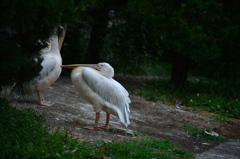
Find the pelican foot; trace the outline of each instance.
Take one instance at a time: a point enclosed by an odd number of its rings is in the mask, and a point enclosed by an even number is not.
[[[45,106],[53,106],[55,103],[43,100],[38,104]]]
[[[99,127],[89,126],[85,126],[82,128],[92,130],[96,130],[103,131],[107,129],[103,127]]]
[[[100,126],[100,128],[105,129],[109,129],[109,126],[107,125],[102,125],[104,126]]]

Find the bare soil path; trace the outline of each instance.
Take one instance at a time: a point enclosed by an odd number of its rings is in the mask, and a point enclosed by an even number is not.
[[[132,139],[138,137],[127,133],[126,130],[148,133],[159,139],[167,139],[176,144],[176,147],[187,151],[195,155],[199,159],[205,159],[210,158],[214,159],[218,158],[235,159],[240,158],[240,120],[235,119],[231,119],[234,123],[226,125],[211,118],[212,113],[187,111],[175,107],[162,104],[159,102],[148,101],[141,97],[136,95],[130,95],[131,100],[132,102],[130,107],[131,111],[130,119],[131,123],[127,128],[124,125],[120,124],[118,118],[114,116],[109,117],[111,122],[109,130],[103,131],[95,131],[83,129],[82,126],[94,124],[95,114],[92,107],[81,99],[73,86],[69,77],[63,76],[52,85],[53,88],[44,93],[45,99],[55,103],[56,103],[53,107],[41,106],[36,103],[37,99],[36,95],[29,95],[13,102],[14,106],[21,109],[26,108],[33,108],[36,112],[45,116],[47,123],[56,128],[66,128],[69,130],[69,134],[82,141],[94,142],[102,140],[106,141]],[[195,128],[212,130],[229,139],[227,142],[210,142],[201,140],[184,131],[182,127],[185,123]],[[115,77],[123,86],[132,85],[140,86],[143,79],[135,78],[136,79],[126,78],[122,76]],[[105,124],[105,113],[102,111],[100,123]]]

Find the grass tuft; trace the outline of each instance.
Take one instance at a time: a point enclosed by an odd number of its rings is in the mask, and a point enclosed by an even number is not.
[[[105,155],[112,158],[122,158],[133,159],[137,158],[141,159],[152,158],[171,159],[180,158],[193,158],[193,155],[188,153],[185,151],[178,149],[176,149],[173,143],[172,143],[168,140],[160,140],[153,138],[145,138],[147,139],[137,140],[133,140],[120,142],[106,143],[103,144],[106,151],[105,150]]]
[[[192,127],[186,124],[182,126],[185,130],[186,131],[192,134],[192,135],[197,137],[203,140],[212,141],[226,141],[226,138],[221,136],[213,136],[206,133],[205,132],[204,130],[200,130]]]
[[[152,136],[146,132],[136,131],[133,132],[134,136]]]
[[[230,120],[227,118],[223,116],[218,115],[214,115],[210,117],[216,120],[225,124],[230,124],[235,123],[231,120]]]

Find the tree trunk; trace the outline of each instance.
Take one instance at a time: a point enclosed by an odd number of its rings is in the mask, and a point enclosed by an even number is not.
[[[179,89],[177,88],[182,88],[184,85],[187,79],[188,67],[188,65],[189,61],[188,56],[185,55],[180,53],[176,53],[174,56],[172,65],[172,69],[170,83],[172,83],[175,87],[175,88]]]
[[[109,10],[107,6],[109,4],[105,4],[107,3],[105,0],[105,2],[103,5],[92,12],[92,16],[94,20],[93,25],[92,23],[92,28],[90,36],[89,45],[88,45],[86,61],[90,63],[96,63],[100,62],[100,52],[103,47],[104,41],[105,36],[106,36],[108,20],[108,16]]]

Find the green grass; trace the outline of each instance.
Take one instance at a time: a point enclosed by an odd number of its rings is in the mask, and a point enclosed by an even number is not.
[[[159,140],[150,136],[146,133],[138,132],[134,132],[134,134],[145,138],[143,139],[118,142],[99,142],[95,144],[91,144],[86,142],[81,142],[69,136],[66,130],[59,130],[53,131],[45,122],[43,117],[35,113],[33,109],[20,110],[13,108],[8,100],[3,98],[0,98],[0,148],[0,159],[7,159],[11,158],[18,159],[29,159],[27,158],[42,159],[89,159],[111,157],[112,159],[125,158],[129,159],[134,158],[144,159],[149,158],[171,159],[178,158],[193,158],[193,155],[186,152],[180,149],[175,148],[174,144],[166,140]]]
[[[146,132],[135,131],[133,132],[134,136],[153,136],[151,135]]]
[[[186,106],[186,109],[190,109],[200,111],[207,111],[219,114],[228,117],[240,118],[240,102],[237,97],[227,97],[217,91],[218,89],[218,83],[211,81],[203,81],[201,82],[189,81],[184,90],[176,90],[170,85],[169,80],[161,79],[156,80],[150,80],[145,82],[141,88],[127,88],[131,94],[136,94],[142,96],[148,100],[155,101],[159,101],[165,104],[174,105],[178,104],[181,105]]]
[[[216,136],[210,135],[206,133],[205,132],[204,130],[200,130],[192,127],[186,124],[181,127],[185,128],[183,129],[188,132],[194,136],[195,136],[203,140],[210,141],[226,141],[226,138],[225,138],[221,136]]]
[[[43,117],[36,115],[32,109],[28,109],[24,111],[16,109],[10,106],[9,102],[5,99],[0,98],[0,130],[1,134],[0,139],[0,159],[19,158],[32,158],[36,159],[41,158],[78,158],[89,158],[94,157],[94,150],[91,145],[87,145],[85,142],[79,143],[78,141],[68,137],[67,133],[59,130],[52,132],[49,126],[45,126]]]
[[[103,143],[101,147],[102,147],[104,153],[108,156],[112,158],[131,159],[137,159],[135,158],[142,159],[154,158],[165,159],[186,158],[192,158],[194,157],[190,154],[180,149],[175,148],[174,144],[172,143],[168,140],[160,140],[152,138],[148,138],[146,139],[138,140],[122,141],[124,142]]]
[[[233,121],[228,119],[228,118],[218,115],[214,115],[210,117],[216,120],[225,124],[229,124],[234,123]]]

